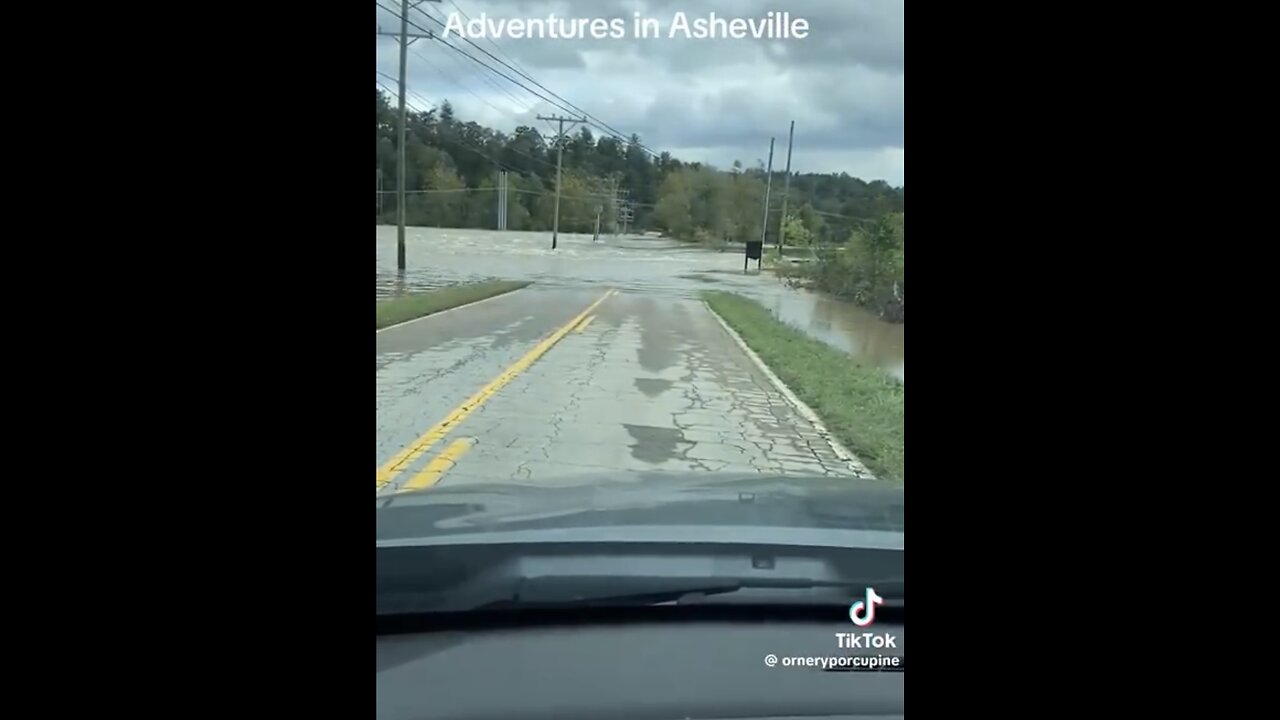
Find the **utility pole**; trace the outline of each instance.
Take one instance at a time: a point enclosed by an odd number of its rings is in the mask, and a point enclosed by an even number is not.
[[[505,208],[505,189],[506,171],[500,169],[497,173],[496,200],[497,198],[496,215],[496,229],[500,231],[505,230],[505,220],[504,216]]]
[[[402,0],[400,13],[398,93],[399,109],[397,180],[397,270],[403,272],[406,268],[406,247],[405,240],[406,196],[405,192],[406,176],[406,70],[408,45],[418,39],[435,37],[430,31],[425,35],[410,35],[407,31],[410,6],[409,0]],[[415,8],[422,2],[441,2],[441,0],[419,0],[411,6]],[[379,29],[377,35],[391,35]]]
[[[629,198],[629,189],[620,188],[620,177],[616,175],[612,179],[611,195],[613,204],[614,220],[613,232],[615,236],[627,234],[629,224],[632,218],[632,210]]]
[[[620,229],[621,210],[619,204],[619,180],[616,175],[611,178],[611,208],[614,216],[613,235],[618,236]]]
[[[555,116],[545,117],[539,114],[536,119],[547,121],[556,121],[560,124],[557,136],[557,162],[556,191],[554,209],[552,250],[556,249],[558,240],[558,227],[561,193],[561,183],[563,148],[564,122],[577,123],[587,123],[585,118],[580,119],[568,118],[561,116]]]
[[[774,143],[775,139],[771,137],[767,173],[766,192],[764,202],[764,217],[762,222],[761,237],[762,248],[766,239],[767,229],[767,222],[771,189],[772,171],[772,163],[774,151]]]
[[[789,188],[791,175],[792,141],[793,143],[795,121],[792,120],[790,126],[786,167],[786,177],[784,183],[784,187],[782,203],[782,213],[780,223],[777,247],[780,255],[784,240],[785,224],[787,220],[786,212],[789,195]]]

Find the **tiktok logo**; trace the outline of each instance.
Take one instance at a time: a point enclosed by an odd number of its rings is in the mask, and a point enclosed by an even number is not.
[[[883,604],[884,599],[871,588],[866,588],[866,600],[860,600],[852,604],[849,611],[850,620],[857,626],[864,627],[873,624],[875,613],[875,606]]]

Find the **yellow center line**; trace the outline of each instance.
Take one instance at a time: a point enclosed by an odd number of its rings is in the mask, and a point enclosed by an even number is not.
[[[476,442],[476,438],[461,438],[453,442],[443,451],[429,462],[423,469],[404,484],[400,491],[422,490],[433,486],[438,483],[443,474],[454,467],[458,461]]]
[[[542,341],[529,352],[479,391],[453,410],[443,419],[377,469],[376,486],[379,491],[442,439],[459,423],[481,406],[494,394],[534,363],[606,299],[613,295],[615,291],[611,289],[583,311]]]
[[[597,316],[593,314],[588,317],[579,325],[575,328],[575,333],[582,333],[591,323]]]

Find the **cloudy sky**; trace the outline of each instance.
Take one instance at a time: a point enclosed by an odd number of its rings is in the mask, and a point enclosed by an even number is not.
[[[450,19],[504,21],[555,18],[556,33],[561,19],[623,19],[625,37],[544,38],[467,35],[474,43],[623,134],[637,133],[650,149],[727,168],[736,158],[749,167],[767,159],[770,136],[777,137],[774,168],[784,167],[789,122],[796,120],[793,171],[838,172],[904,186],[904,0],[467,0],[422,2],[409,16],[414,24],[441,32]],[[420,107],[449,99],[458,116],[507,132],[522,124],[550,131],[535,115],[568,114],[432,39],[413,42],[408,58],[409,105]],[[808,36],[803,39],[703,39],[668,36],[678,12],[688,18],[763,19],[770,10],[808,21]],[[398,69],[397,43],[390,37],[377,37],[377,81],[394,90]],[[553,100],[552,96],[454,35],[446,41]],[[658,37],[636,37],[635,14],[659,21]],[[399,31],[398,18],[375,7],[382,32]],[[400,0],[376,0],[376,4],[399,12]]]

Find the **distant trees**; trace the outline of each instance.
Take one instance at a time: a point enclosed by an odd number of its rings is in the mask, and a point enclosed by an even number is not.
[[[565,138],[561,228],[569,232],[591,232],[598,207],[602,213],[602,229],[611,233],[618,212],[613,203],[614,187],[625,191],[633,209],[633,229],[660,229],[682,239],[744,240],[759,236],[765,177],[763,168],[746,169],[737,160],[727,172],[698,163],[685,163],[664,151],[654,158],[636,135],[623,139],[598,135],[583,127]],[[554,207],[555,149],[552,137],[534,127],[522,126],[507,134],[458,118],[448,101],[435,110],[407,113],[406,190],[415,191],[406,203],[409,224],[454,227],[495,227],[497,215],[497,172],[508,169],[508,228],[528,230],[551,229]],[[789,206],[816,244],[842,244],[847,238],[851,223],[834,215],[868,218],[903,210],[903,191],[881,181],[867,182],[842,174],[793,174]],[[396,190],[396,131],[398,119],[391,98],[377,89],[377,163],[384,191]],[[395,197],[389,193],[382,198],[380,222],[395,222]],[[783,173],[774,173],[774,224]]]

